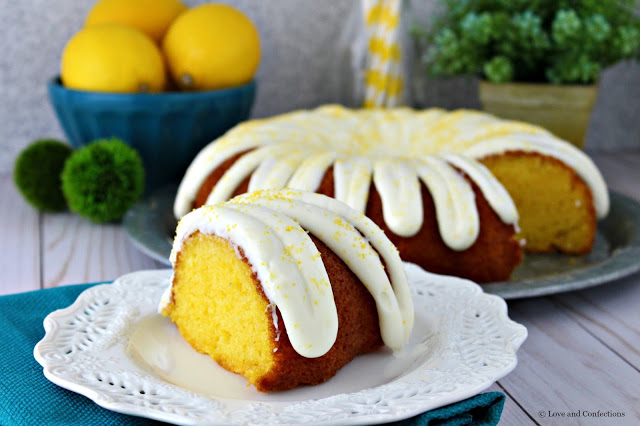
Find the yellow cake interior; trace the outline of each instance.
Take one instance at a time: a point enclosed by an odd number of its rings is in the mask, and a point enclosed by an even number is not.
[[[257,284],[250,266],[243,258],[239,257],[229,242],[221,237],[196,232],[186,240],[176,262],[172,301],[162,312],[176,324],[184,338],[198,351],[209,355],[226,369],[243,375],[253,384],[270,370],[274,364],[273,353],[274,348],[273,323],[267,299],[256,288]]]
[[[567,166],[558,160],[544,156],[519,152],[491,156],[482,160],[509,193],[517,208],[519,215],[518,223],[520,230],[518,237],[525,239],[527,252],[550,252],[559,251],[569,254],[585,254],[591,250],[596,223],[591,192],[584,182]]]

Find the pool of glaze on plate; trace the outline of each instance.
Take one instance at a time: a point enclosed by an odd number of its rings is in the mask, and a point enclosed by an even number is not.
[[[441,337],[437,332],[437,320],[425,313],[416,312],[415,324],[410,341],[402,354],[393,354],[391,350],[385,348],[373,353],[357,356],[354,360],[343,367],[333,378],[322,384],[314,386],[302,386],[289,391],[270,393],[260,393],[253,386],[249,386],[245,378],[222,368],[208,356],[197,352],[183,339],[176,327],[169,319],[156,314],[145,317],[135,325],[130,335],[128,345],[129,355],[143,368],[154,373],[169,382],[191,391],[219,398],[247,400],[267,400],[298,401],[328,397],[334,395],[354,392],[382,385],[411,372],[425,363],[433,365],[447,361],[434,359],[431,356]]]

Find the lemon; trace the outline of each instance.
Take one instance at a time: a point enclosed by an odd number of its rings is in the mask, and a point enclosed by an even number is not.
[[[129,93],[138,92],[159,92],[165,87],[165,68],[161,52],[155,43],[145,34],[130,27],[113,24],[104,24],[82,29],[67,42],[62,55],[61,68],[61,77],[63,85],[72,89],[92,91]]]
[[[107,23],[122,24],[136,28],[150,36],[155,42],[160,43],[167,29],[173,20],[187,8],[184,4],[177,0],[100,0],[94,6],[87,15],[85,23],[86,27]]]
[[[236,9],[227,5],[210,3],[201,5],[188,10],[176,18],[167,31],[162,46],[171,76],[180,88],[190,90],[210,90],[241,85],[250,81],[255,73],[260,61],[260,41],[257,29],[248,17]]]

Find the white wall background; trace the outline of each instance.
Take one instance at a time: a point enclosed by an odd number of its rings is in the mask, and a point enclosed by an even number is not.
[[[331,102],[353,103],[349,87],[353,77],[340,38],[344,33],[349,14],[357,0],[222,0],[245,12],[257,24],[262,40],[262,60],[258,74],[259,89],[252,116],[260,117]],[[60,56],[67,40],[81,27],[86,14],[93,4],[94,0],[0,0],[0,174],[11,173],[16,155],[32,140],[43,137],[64,137],[46,96],[46,81],[58,73]],[[606,71],[603,76],[598,99],[591,122],[586,148],[593,151],[629,149],[640,149],[640,65],[626,62]],[[412,95],[419,106],[466,107],[479,107],[474,80],[469,78],[431,81],[416,73]],[[433,0],[412,0],[420,4],[413,8],[415,18],[423,20],[433,8]],[[190,6],[205,2],[200,0],[182,0]]]

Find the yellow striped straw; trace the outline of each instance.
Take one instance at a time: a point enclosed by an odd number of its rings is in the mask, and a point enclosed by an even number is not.
[[[401,0],[362,0],[363,12],[368,41],[367,52],[367,61],[364,76],[365,89],[364,98],[364,107],[391,107],[402,104],[403,82],[401,60],[400,33],[400,24]]]

